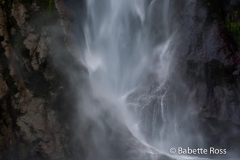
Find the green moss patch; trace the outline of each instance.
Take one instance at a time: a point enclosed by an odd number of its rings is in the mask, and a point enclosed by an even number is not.
[[[39,6],[42,10],[47,9],[50,11],[54,8],[54,0],[38,0],[36,2],[38,7]]]
[[[225,23],[227,28],[232,34],[235,39],[240,46],[240,9],[236,9],[238,10],[235,10],[228,14],[226,18],[226,22]]]

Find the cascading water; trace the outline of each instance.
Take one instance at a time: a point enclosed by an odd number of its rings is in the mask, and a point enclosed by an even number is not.
[[[105,0],[100,2],[98,1],[90,0],[87,1],[88,11],[88,22],[85,28],[85,34],[87,43],[86,60],[86,65],[89,66],[92,83],[96,88],[101,86],[105,89],[110,89],[114,93],[122,95],[135,87],[138,80],[141,76],[144,70],[147,70],[148,57],[146,54],[148,47],[143,41],[145,34],[142,28],[145,17],[145,2],[140,0],[136,1],[107,1]]]
[[[170,21],[171,13],[171,0],[154,0],[150,1],[142,0],[87,0],[87,19],[84,27],[84,31],[86,42],[85,59],[83,63],[88,67],[92,87],[95,94],[114,103],[117,108],[110,108],[118,111],[122,118],[121,120],[127,125],[129,130],[142,142],[146,142],[159,150],[168,153],[169,148],[177,146],[179,141],[177,118],[174,115],[170,108],[176,103],[175,95],[170,92],[168,85],[170,76],[174,67],[173,53],[175,52],[173,41],[174,37],[174,29],[171,25]],[[151,159],[158,159],[153,154]],[[135,114],[129,114],[129,109]]]
[[[125,123],[138,139],[142,137],[138,129],[138,122],[133,122],[133,118],[127,113],[126,104],[124,104],[123,97],[125,97],[133,90],[148,76],[153,73],[158,75],[158,80],[161,85],[160,88],[164,87],[165,80],[170,72],[170,67],[171,55],[169,47],[171,42],[171,34],[169,28],[168,16],[170,11],[170,0],[156,0],[152,1],[138,0],[123,0],[119,1],[115,0],[104,0],[100,1],[96,0],[87,0],[87,14],[88,18],[84,30],[86,40],[85,63],[89,70],[90,78],[93,89],[97,94],[117,103],[121,103],[119,110],[124,114]],[[167,109],[163,102],[164,102],[164,93],[158,106],[152,111],[156,113],[153,119],[152,127],[154,130],[152,134],[152,138],[156,138],[157,132],[162,132],[160,136],[160,142],[165,133],[165,111]],[[162,129],[157,128],[158,112],[162,113]],[[141,112],[144,112],[145,107],[143,107]],[[146,98],[151,100],[151,96]]]

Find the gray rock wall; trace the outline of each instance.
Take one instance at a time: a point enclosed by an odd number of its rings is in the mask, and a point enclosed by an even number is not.
[[[61,160],[70,158],[74,150],[69,145],[71,141],[72,127],[72,121],[69,117],[74,116],[74,98],[66,93],[75,94],[71,89],[69,80],[65,77],[70,69],[78,70],[80,74],[87,74],[82,65],[74,59],[73,52],[70,50],[71,44],[70,40],[66,40],[69,36],[65,25],[61,26],[60,19],[62,23],[69,21],[66,17],[65,22],[62,18],[67,16],[67,10],[59,9],[59,6],[64,7],[64,3],[60,1],[1,1],[0,16],[0,34],[1,38],[0,53],[0,140],[0,159],[57,159]],[[78,149],[81,147],[76,147],[80,156],[83,156],[83,152]],[[69,69],[63,67],[67,64],[71,64]]]

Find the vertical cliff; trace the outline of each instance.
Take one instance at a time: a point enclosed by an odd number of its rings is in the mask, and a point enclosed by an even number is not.
[[[73,141],[71,137],[72,132],[72,119],[76,110],[74,106],[75,93],[71,88],[68,75],[70,69],[79,71],[79,76],[86,74],[86,70],[74,57],[74,51],[71,50],[71,41],[69,37],[70,32],[67,25],[71,23],[70,14],[62,1],[44,0],[34,0],[30,1],[18,0],[1,0],[0,17],[0,39],[1,43],[0,48],[0,108],[0,159],[4,160],[7,159],[57,159],[61,160],[70,158],[74,149],[69,144]],[[77,153],[81,156],[82,152],[76,147]],[[85,83],[81,81],[81,85]]]
[[[170,16],[170,25],[173,31],[170,50],[168,54],[172,54],[171,59],[171,65],[167,75],[163,82],[161,79],[160,71],[153,72],[147,77],[143,83],[136,88],[128,97],[129,106],[135,115],[140,128],[148,141],[153,144],[157,138],[161,144],[172,146],[191,146],[193,147],[210,146],[226,148],[231,152],[231,150],[237,151],[240,145],[237,141],[239,141],[240,108],[239,97],[239,67],[240,63],[239,58],[240,54],[239,43],[239,14],[240,2],[232,0],[211,0],[195,1],[187,0],[180,2],[171,2],[171,7],[175,9]]]

